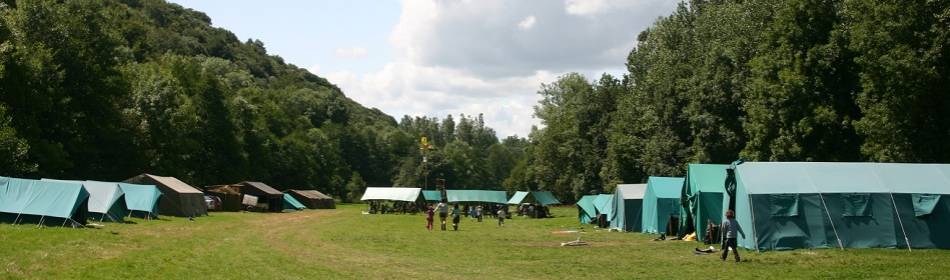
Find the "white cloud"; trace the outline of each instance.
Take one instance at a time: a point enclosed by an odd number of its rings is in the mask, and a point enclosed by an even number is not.
[[[523,30],[527,30],[532,28],[535,25],[536,21],[536,17],[532,15],[525,18],[521,21],[518,23],[518,27]]]
[[[542,83],[550,83],[565,72],[579,72],[594,80],[603,72],[624,73],[626,56],[633,47],[638,34],[658,17],[670,13],[677,2],[666,0],[629,0],[581,2],[577,1],[506,1],[502,0],[454,1],[419,0],[402,2],[401,15],[389,38],[393,48],[394,59],[379,70],[360,74],[344,71],[325,74],[327,79],[341,87],[348,96],[369,107],[376,107],[398,119],[405,115],[422,115],[442,117],[448,114],[484,115],[487,125],[495,128],[501,138],[510,135],[527,136],[531,126],[541,123],[533,117],[533,107],[540,98],[536,93]],[[544,20],[543,24],[536,24],[539,18]]]
[[[362,47],[353,47],[349,48],[336,48],[335,53],[336,57],[343,58],[361,58],[365,57],[368,53],[367,49]]]
[[[321,67],[318,63],[307,68],[307,70],[311,73],[315,75],[318,75],[320,71]]]

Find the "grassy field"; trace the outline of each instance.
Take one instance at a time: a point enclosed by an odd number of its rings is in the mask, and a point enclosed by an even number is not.
[[[425,231],[423,217],[414,215],[361,215],[362,205],[344,205],[336,210],[312,210],[281,214],[245,213],[219,213],[192,221],[177,218],[155,221],[135,220],[138,224],[108,224],[102,229],[39,228],[27,225],[0,225],[0,279],[17,278],[212,279],[329,279],[432,278],[473,279],[623,279],[653,277],[664,279],[690,277],[713,278],[881,278],[895,276],[902,278],[944,278],[950,270],[950,250],[853,249],[844,251],[829,249],[760,253],[743,251],[743,263],[722,262],[714,255],[694,256],[691,251],[700,243],[680,241],[655,242],[650,235],[598,231],[588,227],[581,237],[592,244],[588,247],[559,247],[560,242],[572,240],[577,236],[555,232],[578,227],[574,208],[558,208],[553,211],[557,218],[534,220],[517,217],[500,229],[491,221],[476,223],[464,218],[459,232]]]

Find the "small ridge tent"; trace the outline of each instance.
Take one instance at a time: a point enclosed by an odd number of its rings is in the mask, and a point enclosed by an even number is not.
[[[727,177],[727,189],[723,205],[728,205],[734,200],[736,219],[746,235],[738,237],[738,245],[749,249],[766,250],[831,247],[840,248],[896,247],[901,248],[950,248],[950,164],[936,164],[793,162],[739,162]]]
[[[81,226],[86,223],[89,194],[82,184],[66,182],[46,181],[0,177],[0,220],[15,223],[33,223],[51,225],[60,225]]]
[[[628,232],[637,232],[641,231],[642,221],[643,201],[646,188],[646,184],[619,184],[616,188],[611,202],[613,210],[613,217],[609,219],[610,223],[610,228]]]
[[[523,203],[536,203],[544,206],[560,204],[560,201],[556,199],[552,193],[548,191],[534,191],[528,192],[522,191],[518,191],[508,200],[508,204],[515,204],[515,205]]]
[[[642,227],[642,232],[649,233],[667,233],[667,224],[671,216],[678,217],[680,206],[680,193],[685,179],[681,177],[659,177],[651,176],[648,180],[646,189],[643,196]]]
[[[144,185],[124,183],[118,183],[125,195],[126,206],[127,206],[131,216],[146,218],[157,218],[159,213],[159,204],[162,194],[158,187],[151,185]]]
[[[60,180],[44,178],[42,181],[49,181],[71,183],[81,184],[89,194],[88,204],[89,219],[100,222],[104,221],[117,222],[122,222],[124,217],[128,214],[128,209],[124,197],[124,193],[118,183],[113,183],[93,181]]]
[[[697,241],[705,241],[705,230],[709,222],[717,225],[721,224],[724,215],[723,200],[723,195],[726,176],[726,168],[730,165],[720,164],[689,164],[687,168],[687,175],[680,196],[680,229],[679,236],[684,236],[689,233],[696,232]]]
[[[426,202],[439,202],[442,200],[442,196],[441,191],[435,190],[422,190],[421,192]]]
[[[159,214],[166,215],[184,217],[193,217],[207,215],[207,205],[204,199],[204,194],[199,190],[173,177],[169,177],[146,174],[142,174],[123,181],[126,183],[153,185],[157,186],[162,193],[162,199],[159,200]]]
[[[290,194],[284,193],[283,196],[283,210],[288,211],[286,210],[295,211],[305,209],[306,207],[292,196]]]
[[[335,209],[335,202],[333,198],[322,193],[316,190],[289,190],[286,192],[292,196],[308,208],[313,209]]]
[[[205,192],[209,195],[214,196],[221,200],[221,206],[219,211],[240,211],[244,208],[242,203],[243,201],[243,196],[240,190],[240,186],[234,185],[215,185],[213,186],[209,186],[205,188]],[[256,205],[256,200],[254,206]]]
[[[599,227],[608,227],[613,216],[614,205],[613,204],[613,194],[599,194],[594,200],[593,204],[595,208],[596,214],[596,221]]]
[[[399,201],[416,202],[420,196],[420,188],[382,187],[368,187],[361,198],[362,201],[375,200],[386,200]]]
[[[446,190],[446,195],[448,203],[467,202],[479,202],[483,203],[506,204],[508,200],[505,191],[479,190]]]
[[[261,182],[256,182],[245,181],[235,185],[240,186],[241,193],[247,195],[252,195],[258,197],[258,204],[267,204],[266,210],[270,212],[279,212],[283,211],[284,195],[283,193],[268,185]]]
[[[577,201],[576,205],[578,209],[578,215],[580,223],[585,224],[590,224],[596,217],[596,210],[593,203],[597,195],[584,195],[581,199]]]

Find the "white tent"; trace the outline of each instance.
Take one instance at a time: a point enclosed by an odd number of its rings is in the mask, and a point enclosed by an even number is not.
[[[371,187],[366,189],[361,199],[362,200],[382,200],[405,201],[412,202],[416,201],[419,197],[421,190],[420,188],[401,188],[397,187],[387,188]]]
[[[107,219],[113,222],[120,222],[128,211],[124,199],[124,193],[118,183],[114,183],[93,181],[78,181],[47,179],[41,180],[49,181],[75,183],[82,184],[89,194],[88,207],[88,212],[93,215],[89,217],[100,221]]]

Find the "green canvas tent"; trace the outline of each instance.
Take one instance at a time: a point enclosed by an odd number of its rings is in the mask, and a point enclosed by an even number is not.
[[[480,202],[485,203],[506,204],[508,200],[505,191],[479,190],[446,190],[446,195],[448,203],[465,202]]]
[[[204,198],[204,193],[197,189],[173,177],[160,176],[149,174],[142,174],[125,180],[124,183],[140,184],[145,185],[153,185],[159,188],[162,193],[162,197],[159,201],[159,214],[166,215],[184,217],[190,217],[203,216],[207,215],[207,205]]]
[[[680,227],[679,236],[681,237],[693,232],[697,233],[697,240],[705,241],[705,229],[710,222],[716,225],[721,224],[724,215],[723,202],[724,183],[726,178],[726,169],[730,165],[720,164],[689,164],[687,168],[687,176],[680,195]]]
[[[266,204],[266,210],[272,212],[280,212],[284,210],[284,193],[266,184],[261,182],[246,181],[234,185],[241,187],[240,188],[240,192],[245,195],[252,195],[258,197],[258,205]]]
[[[0,221],[16,223],[33,223],[51,225],[61,225],[80,226],[86,223],[89,194],[82,184],[64,182],[46,181],[0,177]]]
[[[439,202],[442,200],[442,196],[441,191],[435,190],[424,190],[422,191],[421,191],[425,201],[430,202]]]
[[[597,195],[584,195],[581,199],[577,201],[576,205],[578,209],[578,215],[580,223],[585,224],[590,224],[596,217],[596,210],[594,206],[594,201]]]
[[[649,177],[643,199],[642,224],[642,232],[647,233],[667,233],[667,224],[671,216],[678,216],[680,208],[680,193],[685,179],[681,177],[660,177],[652,176]]]
[[[600,194],[595,198],[593,203],[596,212],[595,221],[599,227],[604,228],[609,227],[610,221],[613,217],[613,212],[614,208],[613,201],[614,194]]]
[[[290,194],[284,193],[283,196],[283,204],[282,206],[284,211],[295,211],[305,209],[306,207],[292,196]]]
[[[124,183],[118,183],[125,195],[126,206],[130,212],[130,216],[135,216],[145,218],[157,218],[159,209],[158,207],[162,194],[160,190],[155,185],[144,185]]]
[[[89,194],[87,206],[88,207],[89,219],[100,222],[106,221],[115,222],[122,222],[124,217],[128,214],[128,209],[126,205],[124,192],[119,185],[115,183],[92,181],[60,180],[44,178],[40,181],[47,181],[71,183],[81,184]]]
[[[508,204],[515,204],[515,205],[523,203],[536,203],[544,206],[560,204],[560,201],[556,199],[552,193],[548,191],[532,191],[528,192],[522,191],[518,191],[508,200]]]
[[[646,188],[646,184],[621,184],[616,187],[611,203],[613,210],[613,216],[610,220],[610,228],[628,232],[641,232],[642,220],[643,199]]]
[[[728,205],[734,200],[736,218],[746,235],[738,237],[738,246],[758,250],[765,250],[826,247],[837,248],[897,247],[902,248],[950,248],[950,164],[848,163],[810,162],[748,162],[735,165],[734,175],[727,179],[728,187],[723,204]]]

